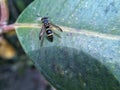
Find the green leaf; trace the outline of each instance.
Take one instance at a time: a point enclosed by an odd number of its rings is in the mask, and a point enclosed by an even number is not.
[[[43,74],[50,83],[59,90],[119,90],[120,86],[120,29],[120,0],[74,0],[76,1],[70,0],[36,0],[22,13],[16,23],[32,23],[26,28],[17,28],[16,31],[19,39],[26,53],[31,57],[34,62],[36,66]],[[63,29],[63,33],[56,30],[52,30],[59,34],[62,37],[60,38],[54,35],[54,41],[50,42],[45,38],[42,47],[39,38],[39,34],[41,27],[40,17],[45,17],[45,16],[49,17],[49,20],[53,23],[59,26]],[[30,27],[35,24],[40,25],[40,28],[34,28],[37,26]]]

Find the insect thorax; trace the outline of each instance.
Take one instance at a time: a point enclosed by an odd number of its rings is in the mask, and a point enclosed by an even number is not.
[[[45,28],[48,29],[50,27],[49,24],[50,23],[44,23]]]

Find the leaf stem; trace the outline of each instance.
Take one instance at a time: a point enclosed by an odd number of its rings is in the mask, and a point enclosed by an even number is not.
[[[4,25],[2,26],[0,30],[1,33],[7,32],[15,29],[16,28],[40,28],[40,25],[39,24],[25,23],[14,23],[16,24]]]
[[[86,30],[80,29],[82,30],[79,30],[75,29],[62,26],[60,26],[63,30],[65,32],[77,34],[83,35],[96,37],[109,39],[116,40],[120,40],[120,36],[108,34],[98,33],[100,32],[94,32]],[[8,25],[3,27],[4,30],[2,31],[8,31],[12,29],[19,28],[41,28],[41,24],[29,23],[16,23],[14,24]]]
[[[40,28],[42,26],[39,24],[27,23],[15,23],[15,28]]]
[[[4,25],[7,24],[9,16],[8,8],[7,5],[6,0],[0,0],[0,25]]]

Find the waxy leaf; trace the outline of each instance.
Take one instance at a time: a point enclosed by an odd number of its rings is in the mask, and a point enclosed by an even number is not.
[[[16,23],[24,23],[22,24],[28,23],[28,28],[16,28],[17,35],[25,51],[32,59],[36,66],[53,86],[59,90],[120,90],[120,1],[118,0],[74,0],[76,1],[70,0],[35,0],[32,4],[25,9],[25,10],[20,16]],[[49,42],[45,36],[42,47],[39,38],[39,33],[41,29],[41,23],[40,18],[49,16],[49,21],[61,27],[63,31],[62,33],[57,30],[52,30],[58,34],[62,37],[60,38],[55,35],[54,34],[54,38],[53,42]],[[37,28],[36,23],[38,26]]]

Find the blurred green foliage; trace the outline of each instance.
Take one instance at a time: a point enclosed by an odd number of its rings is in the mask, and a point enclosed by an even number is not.
[[[35,0],[8,0],[8,4],[10,16],[9,23],[14,23],[18,17],[21,12],[33,1]]]

